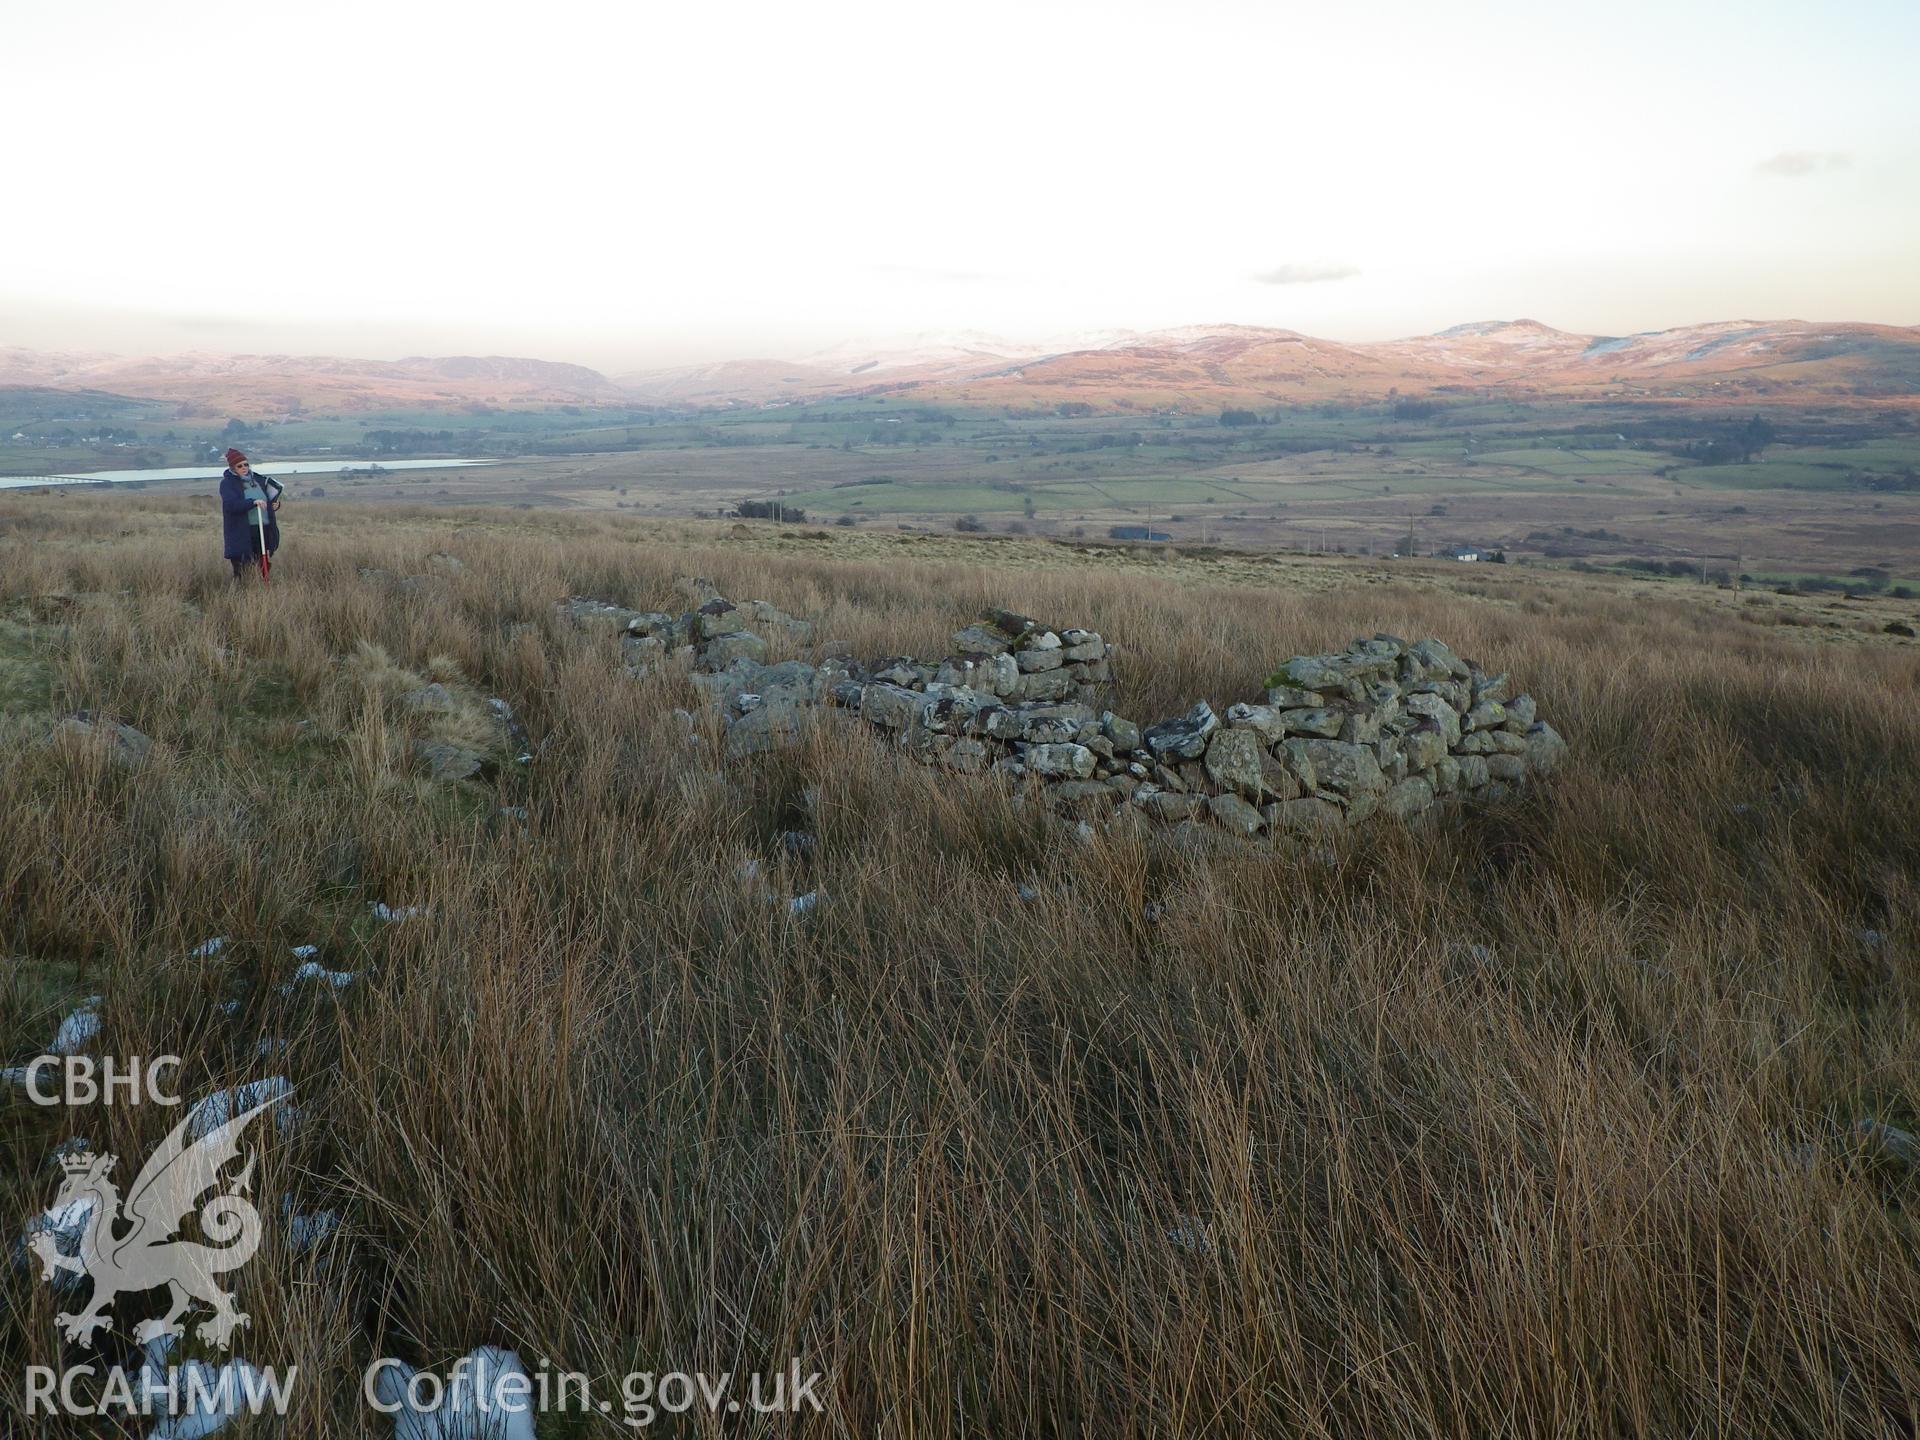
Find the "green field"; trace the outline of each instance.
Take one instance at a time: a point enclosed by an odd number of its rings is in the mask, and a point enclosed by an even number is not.
[[[1673,470],[1670,477],[1677,483],[1727,490],[1791,489],[1817,491],[1852,488],[1845,468],[1770,458],[1745,464],[1718,466],[1689,466]]]
[[[1637,474],[1649,473],[1674,462],[1672,456],[1658,452],[1625,449],[1585,450],[1553,448],[1530,448],[1477,454],[1474,458],[1481,464],[1524,468],[1563,477],[1581,477],[1622,473]]]
[[[990,529],[1083,537],[1149,521],[1181,543],[1224,543],[1246,547],[1442,552],[1464,545],[1593,562],[1711,558],[1723,568],[1829,575],[1862,564],[1909,574],[1920,561],[1920,442],[1904,410],[1770,410],[1763,444],[1705,464],[1752,425],[1750,413],[1666,403],[1462,401],[1405,416],[1380,403],[1272,408],[1248,426],[1196,414],[1069,414],[928,404],[881,396],[764,409],[588,408],[450,413],[409,411],[187,422],[154,402],[0,389],[0,474],[31,474],[205,463],[231,439],[263,461],[326,452],[358,460],[461,454],[500,460],[489,468],[306,482],[342,498],[439,504],[499,503],[714,516],[746,500],[775,501],[815,522],[949,530],[969,515]]]

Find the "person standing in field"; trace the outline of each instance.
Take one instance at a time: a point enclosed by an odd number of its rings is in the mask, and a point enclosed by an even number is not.
[[[280,536],[275,518],[283,486],[269,478],[254,473],[247,455],[235,448],[226,450],[227,467],[219,483],[224,532],[224,553],[231,567],[236,584],[257,567],[261,545],[260,527],[254,516],[257,510],[266,512],[265,539],[266,552],[269,557],[277,551]]]

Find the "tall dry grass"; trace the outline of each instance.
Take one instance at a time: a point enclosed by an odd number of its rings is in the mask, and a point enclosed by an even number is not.
[[[297,1081],[304,1122],[268,1153],[259,1194],[347,1215],[339,1241],[296,1257],[276,1231],[241,1283],[248,1356],[303,1369],[290,1436],[387,1433],[357,1401],[360,1367],[383,1353],[434,1366],[487,1341],[601,1377],[637,1370],[826,1371],[823,1416],[676,1422],[690,1433],[973,1434],[1910,1434],[1920,1419],[1920,1292],[1909,1177],[1858,1147],[1856,1119],[1913,1120],[1920,1041],[1913,960],[1920,742],[1913,650],[1803,646],[1686,604],[1514,573],[1463,591],[1367,578],[1314,595],[1165,581],[1143,571],[860,564],[682,542],[622,521],[312,508],[265,591],[228,585],[207,517],[184,503],[70,496],[0,508],[5,602],[68,591],[42,635],[47,709],[113,712],[158,742],[142,769],[39,743],[46,715],[15,716],[0,755],[0,912],[11,957],[0,1022],[13,1062],[45,1046],[67,994],[104,993],[108,1051],[186,1055],[186,1095],[281,1071]],[[1379,629],[1434,636],[1520,678],[1574,747],[1567,773],[1504,811],[1415,830],[1377,824],[1336,847],[1185,854],[1130,838],[1072,842],[990,783],[943,780],[864,736],[830,728],[795,752],[721,770],[671,714],[695,699],[680,679],[625,680],[613,642],[555,616],[565,593],[678,609],[686,573],[816,618],[821,639],[867,654],[940,652],[946,634],[989,601],[1096,628],[1121,646],[1119,709],[1142,718],[1252,695],[1274,661]],[[433,673],[511,700],[543,750],[493,794],[423,784],[394,680]],[[52,1198],[44,1152],[70,1132],[137,1158],[179,1117],[147,1106],[50,1112],[6,1109],[9,1217]],[[47,1287],[8,1277],[0,1387],[58,1354]],[[368,978],[344,992],[275,994],[302,942]],[[427,906],[426,917],[381,928],[364,918],[371,900]],[[359,577],[361,565],[439,577],[411,591]],[[596,1420],[543,1424],[541,1434],[610,1433]],[[820,837],[811,860],[781,846],[792,828]],[[234,940],[216,959],[185,958],[211,934]],[[797,920],[783,901],[811,890],[825,899]]]

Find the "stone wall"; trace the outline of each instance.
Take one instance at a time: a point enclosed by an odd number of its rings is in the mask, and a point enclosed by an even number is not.
[[[1381,814],[1404,820],[1461,797],[1494,800],[1561,762],[1566,745],[1506,673],[1488,674],[1439,642],[1377,634],[1338,653],[1291,658],[1275,672],[1261,701],[1232,704],[1220,715],[1204,700],[1179,718],[1144,727],[1106,708],[1116,651],[1092,629],[1052,627],[1011,611],[993,610],[951,637],[952,653],[936,663],[895,656],[864,664],[846,656],[767,663],[773,645],[809,647],[813,627],[761,600],[734,604],[700,581],[688,581],[701,603],[681,615],[635,612],[579,598],[563,604],[578,620],[618,624],[630,669],[640,674],[667,662],[686,664],[726,721],[726,753],[736,758],[790,742],[825,716],[857,718],[925,761],[962,774],[988,772],[1040,785],[1056,807],[1087,820],[1129,811],[1163,822],[1207,821],[1244,836],[1335,828]]]

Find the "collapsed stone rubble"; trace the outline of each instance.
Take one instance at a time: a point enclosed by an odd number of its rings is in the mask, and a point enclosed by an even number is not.
[[[1410,642],[1385,633],[1354,641],[1343,653],[1292,657],[1271,676],[1263,697],[1215,711],[1205,700],[1173,719],[1144,727],[1108,709],[1116,650],[1092,629],[1052,627],[1010,610],[990,610],[951,637],[952,653],[935,663],[896,655],[864,664],[844,656],[770,663],[772,653],[810,647],[813,627],[764,601],[731,602],[703,581],[691,581],[699,606],[683,613],[639,612],[575,597],[561,607],[577,621],[618,626],[629,672],[642,675],[670,661],[685,663],[726,722],[725,754],[734,759],[793,742],[825,716],[856,717],[920,759],[960,774],[990,773],[1040,786],[1057,809],[1086,821],[1130,813],[1165,822],[1204,821],[1243,836],[1324,830],[1381,815],[1406,820],[1456,799],[1498,800],[1562,762],[1567,745],[1508,674],[1485,672],[1435,639]]]

